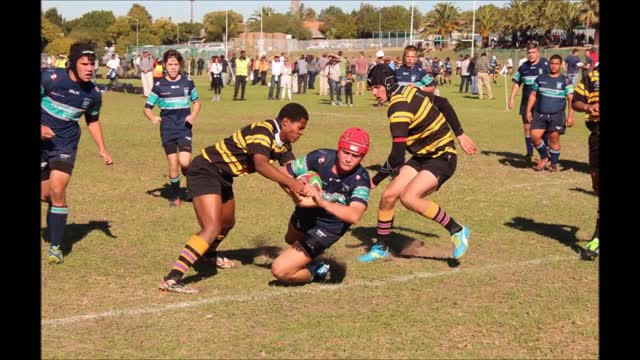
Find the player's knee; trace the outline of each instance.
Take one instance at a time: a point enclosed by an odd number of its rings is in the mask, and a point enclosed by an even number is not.
[[[200,233],[200,235],[207,243],[211,244],[216,237],[221,233],[221,227],[218,225],[205,225],[202,229]]]
[[[414,211],[415,211],[415,203],[416,199],[414,197],[409,194],[405,193],[404,193],[400,196],[400,200],[403,205],[404,206],[408,209]]]
[[[380,201],[382,205],[387,206],[393,206],[398,198],[398,194],[387,191],[383,191],[381,195],[381,199]]]
[[[290,277],[289,272],[286,266],[281,263],[283,262],[274,261],[273,265],[272,263],[271,271],[273,275],[277,280],[282,281],[288,281]]]

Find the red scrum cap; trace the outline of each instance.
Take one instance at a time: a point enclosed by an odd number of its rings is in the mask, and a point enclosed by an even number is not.
[[[370,142],[369,134],[365,130],[360,128],[354,127],[346,130],[340,137],[338,144],[338,150],[346,150],[350,151],[355,152],[362,156],[365,156],[369,150]]]

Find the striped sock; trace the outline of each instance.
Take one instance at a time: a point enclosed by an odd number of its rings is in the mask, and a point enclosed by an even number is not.
[[[539,153],[541,157],[541,159],[544,159],[549,157],[548,151],[548,147],[547,147],[545,142],[543,141],[538,145],[537,144],[536,148]]]
[[[551,160],[551,164],[555,166],[556,166],[559,160],[560,154],[560,150],[550,149],[549,149]]]
[[[379,242],[386,246],[386,238],[391,234],[392,230],[395,211],[394,209],[388,210],[382,210],[378,210],[377,224],[377,228],[378,242]]]
[[[179,197],[180,193],[180,176],[175,177],[177,178],[169,178],[169,181],[172,193],[172,198],[174,199]]]
[[[205,253],[209,246],[207,242],[197,235],[193,235],[185,245],[180,255],[174,264],[172,269],[165,278],[165,280],[172,279],[181,279],[185,272]]]
[[[434,221],[440,224],[448,230],[451,235],[463,229],[452,217],[450,217],[444,209],[440,207],[434,202],[430,201],[428,207],[421,215]]]
[[[64,236],[64,232],[67,221],[68,213],[68,207],[64,206],[60,207],[55,206],[51,206],[48,211],[47,215],[48,221],[48,235],[51,246],[56,246],[61,245]]]

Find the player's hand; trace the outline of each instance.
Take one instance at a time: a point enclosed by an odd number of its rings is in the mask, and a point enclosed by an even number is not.
[[[508,105],[509,110],[512,110],[514,106],[514,99],[512,98],[510,98]]]
[[[573,116],[569,116],[568,118],[567,116],[566,123],[567,127],[572,127],[574,123],[574,121]]]
[[[159,116],[153,116],[152,121],[153,124],[155,125],[159,123],[160,121],[161,123],[161,117]]]
[[[597,103],[591,104],[588,109],[588,113],[589,113],[592,115],[599,115],[599,102]]]
[[[296,194],[304,196],[305,190],[305,184],[303,181],[299,180],[292,180],[294,181],[290,182],[288,186],[291,191]]]
[[[525,117],[527,122],[527,123],[531,123],[532,119],[532,114],[531,112],[527,112]]]
[[[106,149],[102,151],[101,150],[100,155],[103,159],[104,160],[106,165],[109,166],[113,164],[113,161],[109,153]]]
[[[457,137],[460,144],[462,148],[466,154],[471,155],[475,154],[477,152],[477,148],[476,146],[470,137],[463,133],[463,134]]]
[[[186,122],[191,124],[192,125],[193,125],[196,119],[191,113],[190,115],[186,116],[185,121]]]
[[[50,139],[55,136],[55,134],[52,129],[44,125],[41,125],[41,140],[46,140]]]
[[[373,190],[376,186],[372,181],[370,178],[370,189]]]

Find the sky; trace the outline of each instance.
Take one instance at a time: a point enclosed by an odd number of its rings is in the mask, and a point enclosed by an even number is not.
[[[60,15],[67,20],[72,20],[79,17],[88,12],[96,10],[111,10],[115,16],[124,16],[135,2],[144,6],[154,19],[171,17],[173,22],[184,22],[190,20],[191,5],[189,0],[137,1],[50,1],[42,0],[41,4],[43,12],[55,7]],[[212,1],[196,0],[193,4],[194,22],[201,22],[204,14],[212,11],[233,10],[242,14],[245,21],[261,6],[270,6],[279,13],[284,13],[289,10],[290,1]],[[306,8],[312,8],[319,14],[322,9],[334,5],[340,7],[346,12],[358,9],[363,2],[372,4],[377,7],[400,5],[410,8],[412,1],[310,1],[300,0]],[[431,8],[440,1],[415,1],[415,6],[423,13]],[[448,0],[464,11],[473,9],[474,1],[454,1]],[[505,5],[509,1],[477,1],[477,6],[490,3],[500,7]]]

